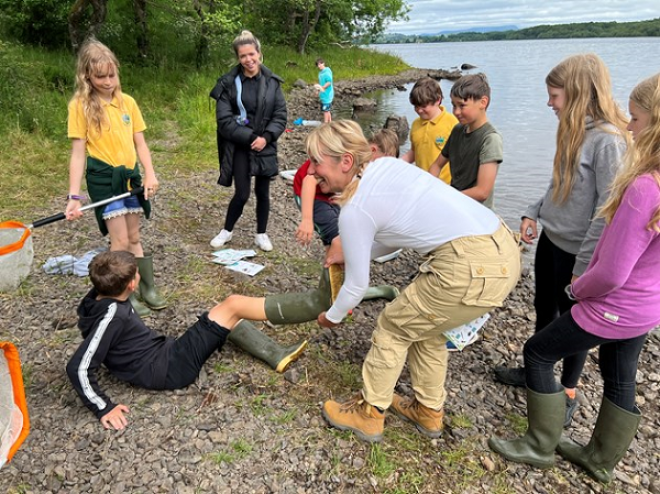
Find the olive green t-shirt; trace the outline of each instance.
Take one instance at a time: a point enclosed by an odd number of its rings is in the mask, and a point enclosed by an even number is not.
[[[480,165],[493,162],[499,165],[503,159],[503,145],[502,138],[493,125],[488,122],[477,130],[467,133],[465,125],[459,124],[454,127],[445,146],[442,150],[442,155],[449,160],[452,178],[450,185],[460,191],[466,190],[476,185]],[[483,204],[492,209],[494,189]]]

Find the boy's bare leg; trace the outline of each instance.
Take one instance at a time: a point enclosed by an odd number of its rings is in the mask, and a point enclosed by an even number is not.
[[[267,319],[265,309],[265,298],[259,297],[251,297],[240,295],[231,295],[211,310],[208,317],[215,322],[224,327],[230,329],[234,327],[241,319],[246,319],[256,321],[263,321]]]

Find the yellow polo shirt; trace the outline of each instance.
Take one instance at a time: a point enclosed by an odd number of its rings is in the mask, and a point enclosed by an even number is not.
[[[145,130],[146,126],[138,106],[134,99],[126,94],[122,94],[122,102],[115,96],[111,102],[102,102],[106,118],[102,124],[102,129],[100,135],[97,129],[89,126],[80,101],[76,99],[71,101],[68,108],[68,138],[73,139],[82,139],[86,140],[87,153],[94,158],[101,160],[113,166],[119,166],[123,165],[129,168],[133,168],[137,160],[137,155],[133,138],[134,134]]]
[[[444,146],[453,128],[458,122],[456,118],[453,114],[446,111],[444,107],[440,105],[440,114],[431,120],[425,120],[418,118],[413,122],[410,133],[411,145],[415,155],[415,164],[427,172],[430,167],[437,158]],[[450,168],[448,163],[441,172],[440,177],[445,183],[449,184],[451,180]]]

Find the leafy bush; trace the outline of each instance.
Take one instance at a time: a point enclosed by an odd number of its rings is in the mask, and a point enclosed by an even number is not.
[[[49,48],[62,48],[68,45],[68,31],[67,18],[69,6],[69,2],[64,2],[60,0],[0,0],[0,12],[2,12],[2,24],[6,34],[19,41]]]

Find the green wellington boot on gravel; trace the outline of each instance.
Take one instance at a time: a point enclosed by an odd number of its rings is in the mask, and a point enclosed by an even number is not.
[[[146,306],[141,303],[133,292],[130,294],[129,299],[133,307],[133,308],[140,318],[148,317],[152,315],[152,311]]]
[[[328,269],[324,268],[321,274],[318,288],[307,292],[287,293],[267,296],[265,300],[265,309],[267,320],[274,324],[294,324],[316,320],[319,314],[329,309],[332,304],[331,294],[330,277]],[[363,300],[369,300],[379,298],[384,298],[391,301],[399,294],[398,288],[386,285],[369,288]]]
[[[292,362],[297,360],[307,345],[307,339],[287,347],[283,347],[273,340],[267,335],[253,326],[249,321],[241,320],[230,333],[228,340],[249,354],[265,362],[278,373],[283,373]]]
[[[141,279],[140,278],[139,289],[136,294],[143,300],[146,305],[155,310],[159,310],[167,307],[167,302],[163,296],[160,293],[155,285],[153,265],[153,257],[151,253],[144,253],[145,256],[136,258]]]
[[[379,286],[369,287],[362,300],[364,301],[383,298],[389,301],[393,300],[400,294],[399,289],[390,285],[377,285]]]
[[[487,443],[492,450],[509,460],[516,462],[529,464],[542,469],[553,467],[555,459],[555,449],[560,439],[565,418],[565,394],[563,390],[557,393],[549,394],[537,393],[527,388],[528,429],[525,435],[517,439],[509,441],[491,437]]]
[[[561,438],[556,451],[565,459],[581,467],[593,478],[603,483],[609,483],[614,477],[613,470],[626,453],[637,431],[642,416],[637,406],[634,413],[623,409],[614,404],[606,398],[603,398],[599,413],[591,439],[587,445],[583,447],[567,438]]]

